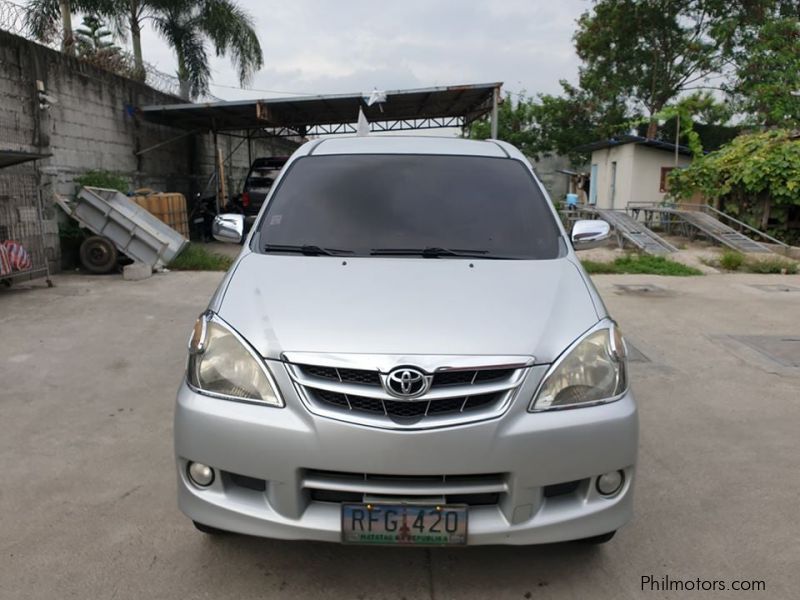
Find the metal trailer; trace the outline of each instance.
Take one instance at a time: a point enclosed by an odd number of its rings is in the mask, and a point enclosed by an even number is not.
[[[57,203],[82,226],[97,234],[83,243],[81,250],[81,259],[86,267],[86,243],[90,245],[89,254],[93,251],[101,253],[95,266],[103,268],[89,269],[97,273],[106,272],[116,265],[116,250],[136,261],[157,269],[166,265],[181,252],[188,242],[182,235],[121,193],[115,190],[91,187],[80,188],[75,202],[70,202],[61,197],[56,197]]]
[[[39,185],[38,173],[32,161],[49,156],[15,151],[0,151],[0,244],[4,245],[5,266],[0,268],[0,283],[7,287],[18,281],[45,278],[48,286],[52,287],[45,241],[42,201]],[[10,253],[16,253],[17,261],[10,257]],[[20,245],[24,253],[19,252]]]

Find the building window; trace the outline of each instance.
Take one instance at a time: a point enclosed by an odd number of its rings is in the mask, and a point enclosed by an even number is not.
[[[661,167],[659,192],[664,193],[669,192],[669,178],[668,180],[669,173],[676,167]]]

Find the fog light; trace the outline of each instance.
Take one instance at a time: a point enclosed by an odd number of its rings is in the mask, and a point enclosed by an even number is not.
[[[188,476],[192,482],[201,487],[206,487],[212,484],[214,480],[214,472],[212,468],[202,463],[190,462],[188,468]]]
[[[606,496],[611,496],[617,493],[621,488],[624,482],[624,474],[622,470],[615,471],[606,473],[598,477],[596,485],[598,492]]]

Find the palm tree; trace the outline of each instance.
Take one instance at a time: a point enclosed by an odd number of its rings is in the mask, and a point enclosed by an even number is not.
[[[74,40],[71,21],[72,10],[81,11],[88,9],[85,3],[80,0],[73,1],[67,0],[28,0],[25,18],[25,25],[34,37],[41,41],[51,41],[57,33],[59,21],[61,22],[62,33],[61,48],[64,53],[74,54]]]
[[[141,29],[145,21],[151,20],[155,30],[163,36],[175,51],[178,64],[178,77],[181,83],[181,94],[185,99],[194,98],[208,92],[210,77],[208,50],[210,43],[217,56],[229,56],[237,70],[240,85],[245,85],[255,71],[263,66],[263,53],[255,30],[252,17],[232,0],[92,0],[28,0],[27,26],[34,36],[42,40],[50,40],[60,19],[64,33],[62,48],[71,53],[74,45],[70,19],[71,11],[103,16],[115,23],[118,35],[124,35],[127,28],[131,35],[136,76],[143,80],[145,74],[141,43]]]
[[[196,2],[181,0],[149,0],[147,4],[154,27],[168,42],[175,51],[178,64],[178,77],[181,83],[181,95],[186,98],[195,98],[209,91],[210,69],[208,58],[208,45],[212,45],[217,56],[229,56],[236,69],[240,85],[246,85],[253,73],[263,66],[263,54],[254,26],[252,17],[231,0],[200,0]]]

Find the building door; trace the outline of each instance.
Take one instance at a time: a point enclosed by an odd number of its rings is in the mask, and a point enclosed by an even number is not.
[[[617,162],[613,160],[611,164],[610,183],[609,195],[610,197],[610,208],[615,208],[616,177],[617,171]]]
[[[588,201],[590,205],[596,205],[597,201],[597,188],[598,166],[597,164],[592,164],[591,167],[590,178],[590,182],[589,199]]]

